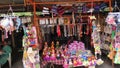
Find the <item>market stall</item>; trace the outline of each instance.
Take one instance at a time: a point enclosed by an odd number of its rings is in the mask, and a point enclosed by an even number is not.
[[[25,6],[32,5],[33,11],[33,17],[19,17],[12,15],[4,15],[4,17],[1,21],[0,24],[5,30],[5,38],[7,38],[8,31],[11,34],[12,31],[16,30],[18,33],[20,26],[24,29],[23,30],[24,35],[22,40],[23,52],[23,60],[22,58],[24,68],[44,68],[49,63],[50,63],[54,66],[53,64],[60,65],[65,68],[75,67],[79,67],[81,66],[91,68],[95,68],[96,65],[100,65],[104,63],[104,62],[101,58],[102,53],[100,49],[104,49],[108,51],[111,50],[109,57],[111,57],[110,55],[114,53],[113,51],[114,51],[118,52],[115,54],[117,59],[115,59],[114,63],[119,63],[118,59],[119,53],[119,13],[109,13],[109,14],[106,19],[107,25],[103,24],[103,25],[100,24],[105,22],[100,21],[102,20],[100,19],[104,17],[104,13],[102,17],[102,13],[111,11],[111,1],[109,0],[74,0],[60,2],[60,1],[53,2],[55,1],[46,2],[48,1],[42,2],[43,1],[37,2],[33,0],[24,0],[24,4]],[[41,14],[39,15],[36,13],[39,7],[37,6],[42,5],[42,8],[40,7]],[[112,48],[114,48],[115,49],[110,49],[109,47],[110,43]],[[26,24],[29,26],[25,26],[26,22],[32,22]],[[39,52],[43,52],[40,56]],[[44,6],[43,4],[47,5],[49,6]],[[15,23],[12,22],[14,21]],[[101,27],[103,26],[104,28]]]

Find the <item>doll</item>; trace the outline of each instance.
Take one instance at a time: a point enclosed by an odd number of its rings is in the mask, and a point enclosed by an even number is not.
[[[51,50],[54,50],[54,42],[52,40],[51,46]]]
[[[56,47],[58,50],[59,46],[59,41],[57,41],[56,43]]]
[[[82,66],[82,62],[81,58],[78,58],[77,61],[78,61],[78,65],[81,66]]]
[[[46,54],[44,53],[48,51],[48,46],[46,41],[45,43],[43,51],[44,56]]]
[[[73,64],[71,59],[69,59],[69,65],[71,66]]]
[[[52,50],[51,55],[51,60],[55,60],[56,59],[55,52],[56,51]]]
[[[73,65],[76,66],[78,65],[78,63],[76,59],[77,58],[73,58]]]
[[[65,58],[64,64],[64,68],[68,68],[67,58],[66,60]]]
[[[59,59],[60,59],[60,54],[58,49],[56,52],[56,58]]]

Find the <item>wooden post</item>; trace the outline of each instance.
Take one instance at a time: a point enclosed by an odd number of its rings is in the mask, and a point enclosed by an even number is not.
[[[11,35],[12,40],[12,44],[13,48],[15,48],[15,44],[14,35],[14,30]]]
[[[114,59],[112,59],[112,68],[114,68]]]
[[[36,28],[38,38],[38,42],[39,46],[37,46],[41,48],[40,49],[42,48],[41,42],[42,44],[42,37],[41,39],[42,36],[40,31],[40,27],[38,21],[38,19],[36,13],[36,5],[34,1],[33,4],[33,8],[34,20],[33,21],[34,25]]]
[[[109,0],[109,7],[111,13],[112,11],[112,5],[111,0]]]

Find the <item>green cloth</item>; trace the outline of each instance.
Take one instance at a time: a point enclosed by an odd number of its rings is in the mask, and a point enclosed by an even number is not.
[[[112,31],[112,37],[111,35],[112,39],[114,39],[115,35],[115,31]]]
[[[2,48],[3,53],[4,54],[0,55],[0,64],[2,64],[2,65],[6,63],[7,61],[8,56],[9,58],[9,53],[13,52],[12,51],[11,47],[7,45]]]

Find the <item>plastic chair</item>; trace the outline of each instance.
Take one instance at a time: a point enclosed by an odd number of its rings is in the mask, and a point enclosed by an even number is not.
[[[11,53],[9,53],[9,57],[7,59],[9,64],[9,68],[11,68],[12,64],[11,66]]]

